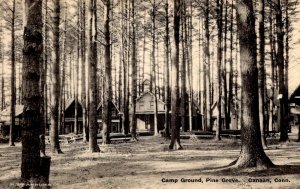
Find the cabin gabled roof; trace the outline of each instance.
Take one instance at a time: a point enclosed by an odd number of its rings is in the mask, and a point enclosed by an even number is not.
[[[114,106],[112,107],[116,107],[115,108],[119,114],[120,112],[120,111],[114,102],[111,101],[111,104]],[[98,110],[102,107],[102,102],[100,102],[97,107],[97,111]]]
[[[289,97],[289,99],[292,99],[296,97],[296,96],[300,96],[300,85],[299,83],[298,87],[296,87],[294,91],[293,91]]]
[[[142,99],[145,95],[149,94],[154,97],[154,94],[152,92],[148,91],[145,92],[138,97],[137,98],[136,100],[137,102]],[[160,102],[164,104],[165,104],[161,99],[157,98],[158,102]]]
[[[16,105],[15,108],[15,115],[16,117],[22,114],[24,109],[24,105]],[[11,106],[6,107],[3,111],[0,112],[0,116],[10,116],[11,110]]]
[[[0,112],[0,120],[3,122],[10,122],[10,116],[11,110],[11,106],[6,107],[3,111]],[[23,112],[24,108],[24,105],[16,105],[15,108],[15,117],[16,117],[20,116]]]
[[[71,106],[74,101],[75,104],[75,98],[71,98],[66,100],[65,110],[66,110]],[[82,102],[81,104],[80,100],[78,100],[78,104],[81,106],[82,106]]]

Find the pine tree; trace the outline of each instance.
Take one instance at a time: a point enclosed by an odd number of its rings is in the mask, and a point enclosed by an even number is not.
[[[89,8],[88,13],[88,31],[89,29],[88,36],[88,59],[89,75],[90,77],[88,82],[89,92],[89,119],[88,117],[89,123],[89,151],[92,152],[100,152],[100,149],[97,143],[97,129],[98,131],[97,119],[96,114],[97,116],[97,81],[96,83],[97,70],[97,29],[96,31],[97,25],[97,16],[96,11],[97,13],[96,2],[98,0],[89,0],[89,5],[88,3]]]
[[[174,38],[174,43],[175,47],[174,49],[174,53],[172,56],[172,77],[171,98],[171,112],[172,110],[171,117],[171,141],[169,147],[169,149],[182,149],[182,147],[180,141],[180,126],[178,123],[180,122],[179,105],[180,107],[179,88],[179,47],[180,39],[179,41],[180,27],[180,14],[182,1],[180,0],[175,0],[174,3],[174,18],[173,22]]]

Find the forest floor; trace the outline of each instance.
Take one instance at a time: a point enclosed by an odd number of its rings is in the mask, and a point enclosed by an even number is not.
[[[223,138],[222,141],[216,141],[212,139],[197,139],[193,138],[189,139],[181,140],[184,149],[179,151],[168,150],[169,141],[161,137],[148,136],[140,137],[138,142],[126,141],[115,142],[107,146],[100,146],[102,152],[92,154],[87,152],[88,146],[80,141],[70,144],[61,144],[61,148],[64,154],[56,155],[52,155],[51,169],[50,174],[50,182],[51,188],[66,189],[75,188],[102,189],[130,189],[135,188],[139,189],[148,188],[152,188],[156,189],[163,188],[226,188],[230,189],[235,188],[300,188],[300,145],[296,141],[296,134],[292,134],[290,143],[282,145],[278,143],[278,138],[268,140],[269,144],[269,149],[265,151],[270,158],[277,166],[266,171],[236,170],[225,170],[220,169],[233,161],[238,157],[240,150],[240,143],[239,139],[235,139]],[[21,144],[16,142],[16,147],[8,147],[7,144],[0,144],[0,188],[18,188],[20,175],[21,155]],[[188,179],[193,179],[197,182],[188,182]]]

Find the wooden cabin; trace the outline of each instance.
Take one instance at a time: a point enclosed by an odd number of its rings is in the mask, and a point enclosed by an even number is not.
[[[111,109],[110,115],[112,116],[111,119],[111,132],[114,133],[118,133],[122,132],[122,114],[119,110],[115,104],[115,103],[112,102],[109,104]],[[100,130],[102,130],[102,103],[99,103],[98,107],[97,108],[97,121],[99,125]]]
[[[290,97],[289,100],[289,104],[291,119],[292,124],[295,125],[300,125],[300,84],[293,92]]]
[[[74,133],[75,117],[75,100],[76,99],[72,98],[68,100],[67,100],[64,113],[64,122],[65,120],[64,128],[62,128],[62,134],[65,134]],[[83,132],[83,128],[82,120],[83,122],[82,115],[82,106],[80,102],[78,100],[78,106],[77,104],[78,110],[78,133],[82,133]]]
[[[138,131],[154,131],[154,117],[155,111],[154,106],[155,101],[154,94],[149,91],[145,91],[141,96],[137,98],[136,105],[137,128]],[[164,125],[165,119],[164,121],[165,115],[165,104],[162,100],[158,99],[157,100],[157,110],[158,118],[157,116],[158,124],[158,130],[162,130],[164,129]]]
[[[231,108],[230,117],[230,130],[238,130],[240,129],[238,125],[237,124],[237,115],[235,115],[234,111],[234,107]],[[218,101],[214,101],[216,102],[211,106],[212,114],[213,125],[214,129],[216,128],[217,124],[217,120],[219,112],[218,109],[217,104],[218,106]],[[222,100],[221,112],[222,126],[222,130],[226,130],[225,118],[224,101]]]
[[[200,112],[202,111],[195,100],[193,100],[192,107],[192,130],[197,131],[203,130],[202,124],[203,116]],[[186,116],[185,123],[187,127],[187,130],[189,130],[189,109],[188,100],[187,98],[185,109],[186,107]]]
[[[0,135],[4,136],[8,136],[9,134],[9,133],[11,122],[10,113],[11,115],[11,108],[9,105],[7,108],[0,112]],[[22,117],[24,106],[22,105],[16,105],[15,110],[15,127],[13,131],[14,135],[14,138],[20,138],[21,136]]]

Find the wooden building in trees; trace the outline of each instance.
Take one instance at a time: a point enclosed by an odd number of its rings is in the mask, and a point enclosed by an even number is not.
[[[154,95],[151,91],[151,81],[147,79],[145,79],[142,84],[143,93],[137,98],[136,106],[137,126],[137,130],[140,131],[154,131],[154,120],[155,108],[154,103],[155,97]],[[193,101],[192,114],[193,130],[201,130],[202,128],[202,119],[203,115],[200,114],[200,109],[195,101]],[[165,102],[159,99],[158,98],[157,108],[157,112],[158,118],[157,119],[158,126],[158,130],[163,130],[165,125],[165,106],[166,106]],[[186,115],[186,125],[188,126],[189,122],[188,115]],[[188,112],[188,106],[186,106],[186,112]],[[188,102],[185,103],[188,104]],[[171,115],[171,110],[170,113]]]
[[[11,115],[11,108],[9,105],[7,108],[0,112],[0,135],[4,136],[8,136],[11,122],[10,113]],[[13,131],[15,139],[21,137],[21,131],[22,117],[24,106],[22,105],[16,105],[15,110],[15,127]]]
[[[64,119],[65,123],[64,124],[64,128],[62,128],[62,134],[66,134],[73,133],[76,119],[75,121],[75,100],[76,99],[72,98],[68,100],[67,100],[64,113]],[[83,132],[83,128],[82,120],[83,122],[82,115],[82,106],[81,102],[78,101],[78,106],[77,104],[78,110],[78,132],[79,134]]]
[[[192,130],[196,131],[203,130],[202,123],[203,118],[203,114],[200,113],[201,111],[200,107],[197,104],[196,100],[193,100],[192,105]],[[188,128],[189,128],[189,124],[188,107],[189,109],[188,103],[188,99],[186,99],[186,106],[185,106],[187,114],[185,119],[185,123],[187,127]]]
[[[231,110],[230,115],[230,130],[239,130],[240,128],[237,124],[236,118],[237,120],[237,118],[234,112],[234,106],[232,106],[230,110]],[[215,101],[212,106],[211,108],[212,112],[213,128],[216,128],[216,126],[218,123],[217,118],[219,113],[217,105],[218,103],[218,101]],[[225,130],[225,109],[224,111],[225,104],[223,100],[222,99],[221,112],[222,126],[222,130]]]
[[[299,125],[300,123],[300,84],[294,91],[291,95],[289,99],[289,106],[290,110],[291,120],[293,123],[293,125]]]
[[[154,94],[149,91],[145,91],[141,96],[137,98],[136,108],[137,124],[137,130],[140,131],[154,131],[154,99]],[[202,116],[200,113],[200,109],[194,101],[193,103],[192,113],[193,117],[192,119],[193,125],[193,130],[201,130],[202,128]],[[158,120],[157,119],[158,125],[158,130],[162,130],[164,129],[165,121],[165,104],[162,100],[158,99],[158,104],[157,108]],[[188,114],[186,117],[186,124],[188,125],[189,122],[188,117],[189,119]]]
[[[149,91],[147,91],[137,98],[136,103],[136,108],[137,126],[137,130],[140,131],[154,131],[154,119],[155,109],[154,102],[155,98],[153,93]],[[158,115],[157,120],[158,126],[158,130],[162,130],[164,129],[164,125],[165,119],[164,121],[165,111],[165,104],[162,100],[158,99],[157,102],[157,113]],[[143,89],[148,89],[146,88],[145,88],[145,84]]]
[[[111,132],[114,133],[118,133],[122,132],[122,114],[119,110],[115,104],[116,103],[111,102],[109,105],[111,106],[111,113],[110,111],[111,119]],[[97,108],[97,121],[99,125],[100,131],[102,128],[102,103],[99,103],[98,107]]]

